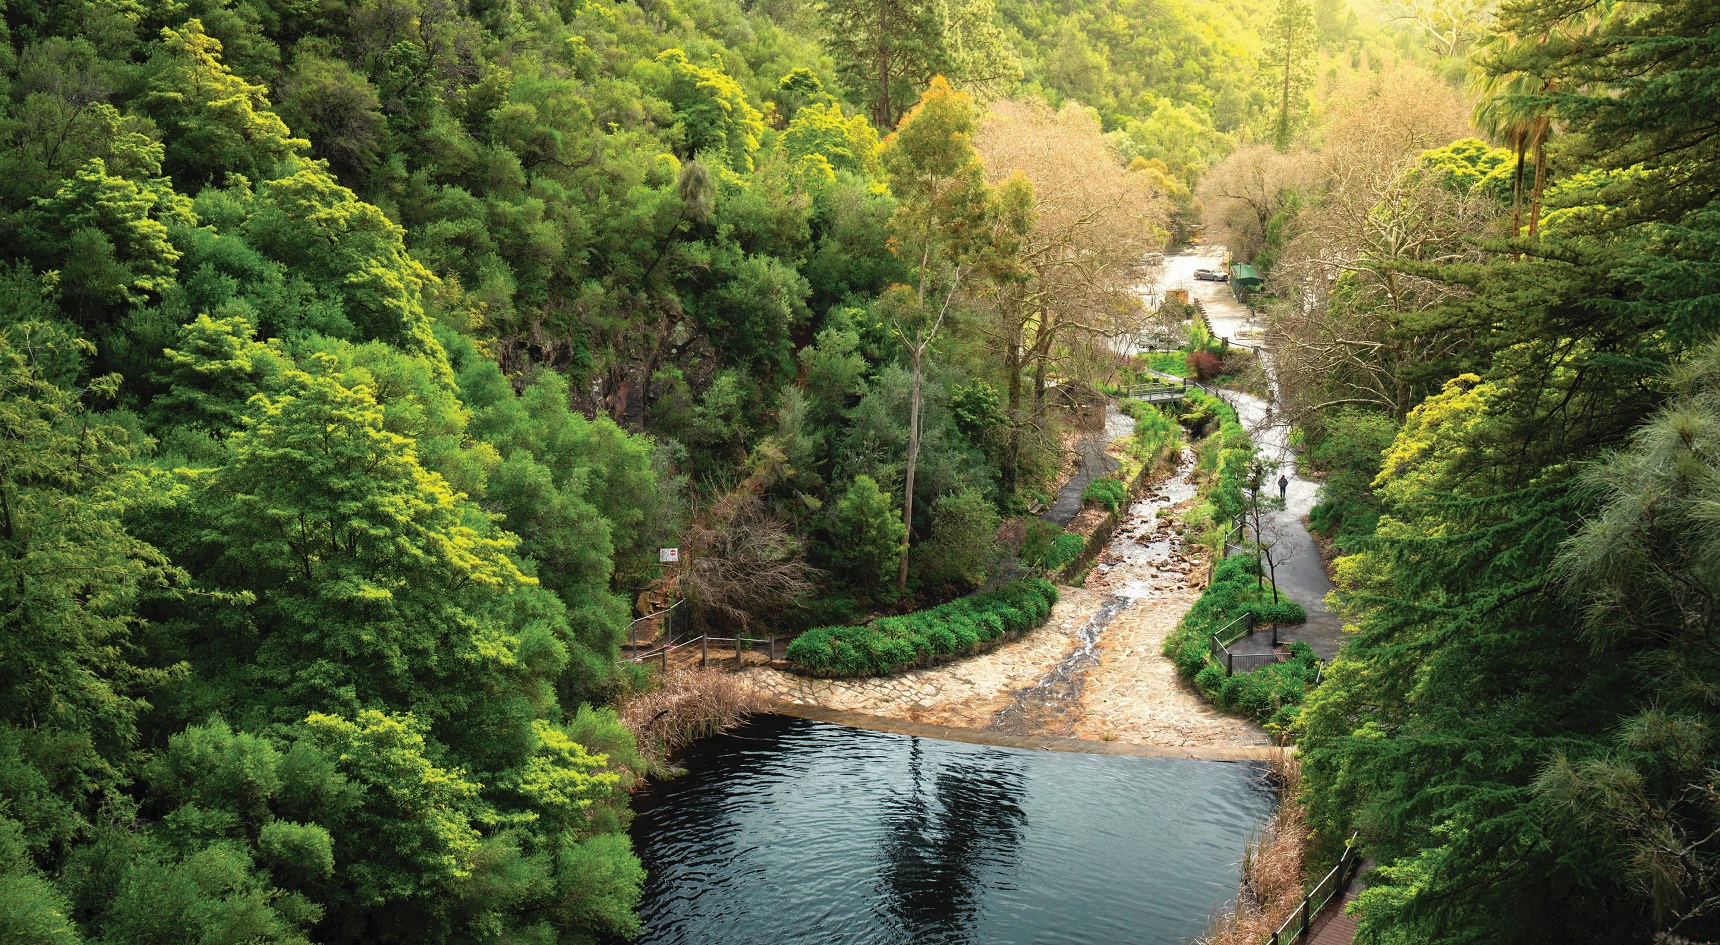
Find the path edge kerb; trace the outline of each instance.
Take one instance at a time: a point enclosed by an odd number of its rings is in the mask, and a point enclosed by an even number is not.
[[[780,715],[868,730],[966,743],[1031,750],[1138,757],[1159,757],[1228,762],[1257,762],[1274,760],[1296,749],[1272,746],[1202,747],[1160,746],[1046,736],[1020,736],[983,730],[933,724],[788,702],[772,701],[768,711]]]

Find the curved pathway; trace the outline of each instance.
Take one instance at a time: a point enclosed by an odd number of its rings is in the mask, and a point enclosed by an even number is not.
[[[1321,658],[1328,660],[1335,656],[1342,639],[1342,623],[1324,601],[1333,588],[1314,542],[1303,521],[1317,501],[1319,483],[1300,476],[1297,453],[1288,444],[1288,427],[1277,418],[1267,419],[1267,402],[1247,394],[1227,390],[1219,393],[1233,406],[1265,459],[1278,467],[1268,488],[1275,490],[1278,472],[1289,478],[1285,508],[1272,512],[1267,529],[1277,557],[1276,580],[1281,590],[1307,610],[1309,620],[1304,625],[1280,629],[1280,639],[1307,641]],[[1216,334],[1233,337],[1245,330],[1260,330],[1250,309],[1234,299],[1227,283],[1192,282],[1195,297],[1200,299]],[[1202,247],[1202,254],[1168,257],[1167,268],[1217,268],[1225,253],[1222,247]],[[1269,378],[1273,374],[1269,355],[1260,354]]]
[[[1078,466],[1070,480],[1063,485],[1050,507],[1040,515],[1041,519],[1061,527],[1069,525],[1081,511],[1085,488],[1095,479],[1107,475],[1118,466],[1118,461],[1106,451],[1111,442],[1132,432],[1134,422],[1114,404],[1107,402],[1103,429],[1095,432],[1082,440],[1077,446]]]

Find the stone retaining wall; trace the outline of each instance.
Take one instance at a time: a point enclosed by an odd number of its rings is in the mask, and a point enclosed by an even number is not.
[[[1086,543],[1082,553],[1050,577],[1054,584],[1069,585],[1090,566],[1107,544],[1128,506],[1143,490],[1153,470],[1153,464],[1147,462],[1126,486],[1127,500],[1118,509],[1107,512],[1086,536]],[[1071,524],[1072,528],[1082,520],[1080,515]]]

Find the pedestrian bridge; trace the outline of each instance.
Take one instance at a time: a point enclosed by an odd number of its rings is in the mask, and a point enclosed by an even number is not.
[[[1162,381],[1150,383],[1133,385],[1129,388],[1128,398],[1149,403],[1170,403],[1182,400],[1187,390],[1187,381],[1177,382]]]

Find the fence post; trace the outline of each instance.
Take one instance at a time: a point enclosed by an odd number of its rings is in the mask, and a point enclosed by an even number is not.
[[[737,636],[734,640],[735,650],[735,665],[737,669],[742,668],[742,638]]]
[[[669,648],[666,644],[661,651],[661,669],[666,674],[668,670],[668,658]]]
[[[768,652],[769,660],[773,663],[776,659],[776,644],[777,640],[776,635],[772,634],[769,639],[769,648]]]
[[[701,667],[707,666],[708,660],[708,634],[700,636],[701,648],[701,656],[700,663]]]
[[[633,655],[637,656],[638,649],[637,632],[637,620],[630,626],[631,636],[631,647]]]
[[[1301,906],[1301,930],[1298,937],[1300,939],[1306,938],[1310,927],[1310,901],[1308,896],[1305,896]]]
[[[1226,675],[1230,676],[1234,674],[1234,653],[1225,647],[1226,661]]]
[[[1245,628],[1246,634],[1251,636],[1254,631],[1254,616],[1252,611],[1245,611],[1244,617],[1245,619]]]

